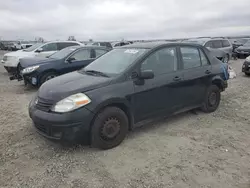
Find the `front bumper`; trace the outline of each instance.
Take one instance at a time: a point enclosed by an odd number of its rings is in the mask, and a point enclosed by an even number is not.
[[[14,74],[17,72],[17,67],[12,67],[4,66],[5,70],[9,73]]]
[[[250,62],[247,62],[245,61],[242,67],[242,72],[246,73],[250,73]]]
[[[38,86],[40,84],[38,83],[39,81],[38,77],[39,79],[38,73],[34,71],[34,72],[22,75],[24,74],[20,73],[20,71],[16,71],[14,75],[13,73],[10,77],[9,75],[10,80],[16,80],[21,81],[23,80],[25,84],[25,85],[30,84],[34,86]]]
[[[64,113],[57,113],[47,112],[40,110],[35,107],[34,100],[32,100],[29,106],[29,117],[33,120],[33,124],[36,129],[38,133],[47,138],[52,140],[56,140],[64,142],[90,144],[90,126],[91,122],[94,117],[94,114],[86,108],[81,108],[72,112]]]
[[[21,75],[20,73],[20,75],[24,81],[25,84],[30,84],[34,86],[38,86],[39,84],[39,77],[37,73],[36,72],[32,72],[32,73]]]

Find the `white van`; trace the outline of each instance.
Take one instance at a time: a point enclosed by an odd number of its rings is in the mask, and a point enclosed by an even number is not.
[[[6,53],[4,56],[2,61],[1,61],[5,69],[10,73],[16,72],[19,61],[20,58],[29,57],[44,57],[44,58],[64,48],[71,46],[84,45],[82,43],[74,41],[56,41],[52,42],[42,43],[37,43],[28,48],[23,50],[19,50],[15,52]]]

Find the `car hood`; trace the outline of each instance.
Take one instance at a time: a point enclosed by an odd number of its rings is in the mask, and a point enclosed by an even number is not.
[[[29,57],[34,57],[35,56],[33,52],[18,51],[14,52],[6,53],[5,56],[18,57],[16,58]]]
[[[250,50],[250,46],[241,46],[236,49],[240,50]]]
[[[77,71],[75,71],[55,78],[48,81],[43,84],[39,89],[38,93],[38,97],[55,102],[57,102],[73,94],[75,94],[81,92],[85,92],[91,90],[108,85],[110,83],[112,79],[107,77],[96,76],[88,75],[80,73]]]
[[[24,68],[32,66],[37,65],[54,62],[57,61],[58,61],[58,59],[54,59],[43,57],[30,57],[28,58],[21,58],[20,61],[20,65]]]

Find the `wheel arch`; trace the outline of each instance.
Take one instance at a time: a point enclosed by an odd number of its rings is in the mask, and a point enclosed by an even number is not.
[[[109,107],[116,107],[120,109],[127,115],[129,122],[129,130],[131,130],[133,129],[134,119],[132,111],[128,101],[125,99],[117,98],[113,98],[104,102],[97,106],[97,108],[93,111],[94,115],[94,117],[91,122],[91,127],[95,119],[99,112],[100,112],[106,108]]]
[[[57,74],[58,76],[59,74],[59,73],[56,69],[50,68],[52,69],[47,69],[40,73],[39,74],[39,82],[38,82],[40,85],[42,77],[46,74],[52,72]]]
[[[217,86],[221,91],[224,91],[223,82],[224,82],[220,76],[217,76],[212,79],[212,84]]]

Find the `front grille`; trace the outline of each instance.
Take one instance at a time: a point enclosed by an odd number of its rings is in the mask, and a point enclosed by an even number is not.
[[[47,130],[45,126],[44,125],[34,124],[37,129],[42,132],[46,134],[47,134]]]
[[[49,136],[51,136],[51,128],[52,127],[43,125],[35,123],[34,124],[34,125],[38,131]]]
[[[53,104],[52,101],[51,101],[44,99],[38,97],[37,103],[36,104],[36,108],[43,111],[47,111],[46,112],[50,111],[51,108]]]

